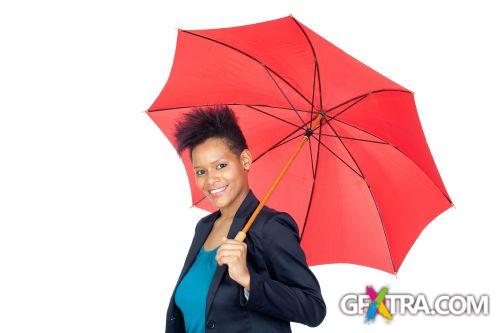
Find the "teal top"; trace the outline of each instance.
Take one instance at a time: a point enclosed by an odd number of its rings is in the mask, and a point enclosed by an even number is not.
[[[219,246],[212,250],[206,251],[202,245],[200,250],[193,264],[178,286],[175,295],[175,302],[182,312],[184,319],[186,333],[205,333],[205,318],[206,300],[207,294],[217,266],[217,262],[215,258],[216,253]]]

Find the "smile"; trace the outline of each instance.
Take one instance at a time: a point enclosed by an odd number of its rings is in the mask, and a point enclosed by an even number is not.
[[[222,195],[225,191],[227,187],[228,186],[223,186],[225,187],[217,188],[219,189],[209,190],[210,195],[213,197],[217,197]]]

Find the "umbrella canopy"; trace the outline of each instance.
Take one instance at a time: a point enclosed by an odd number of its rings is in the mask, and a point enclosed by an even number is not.
[[[228,28],[200,30],[179,30],[173,65],[167,82],[147,113],[175,146],[174,125],[176,120],[193,107],[227,104],[234,110],[254,158],[249,177],[250,186],[257,196],[263,196],[308,130],[315,128],[269,200],[267,206],[290,213],[297,222],[300,233],[300,242],[310,266],[333,263],[351,263],[375,268],[395,274],[415,241],[427,224],[452,204],[428,147],[417,113],[413,93],[362,63],[335,46],[290,16],[261,23]],[[212,212],[216,209],[197,188],[188,151],[184,151],[182,158],[190,184],[193,205]],[[323,115],[319,126],[311,126],[317,115]]]

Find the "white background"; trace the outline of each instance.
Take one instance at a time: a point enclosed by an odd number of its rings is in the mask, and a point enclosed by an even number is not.
[[[498,283],[498,163],[498,58],[498,14],[493,1],[323,1],[140,1],[12,1],[0,7],[0,305],[0,332],[94,332],[164,332],[166,307],[190,245],[196,221],[207,212],[189,208],[191,202],[186,173],[172,146],[144,112],[153,102],[167,79],[173,57],[178,27],[186,29],[216,28],[253,23],[283,17],[289,13],[345,51],[405,87],[414,91],[421,122],[442,178],[456,207],[441,214],[426,228],[409,253],[396,277],[380,271],[344,263],[311,267],[320,281],[328,315],[317,329],[292,322],[293,332],[362,332],[491,331],[500,318],[497,305],[500,298]],[[396,316],[389,325],[380,315],[373,325],[365,325],[361,316],[349,317],[340,312],[338,303],[343,294],[364,292],[366,285],[389,288],[389,293],[425,293],[430,301],[441,293],[490,295],[490,316]]]

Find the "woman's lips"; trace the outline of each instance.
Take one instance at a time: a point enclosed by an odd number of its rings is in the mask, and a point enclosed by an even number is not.
[[[210,196],[216,198],[214,197],[219,197],[224,193],[227,188],[227,186],[223,186],[223,187],[217,189],[211,190],[209,190],[209,192]]]

